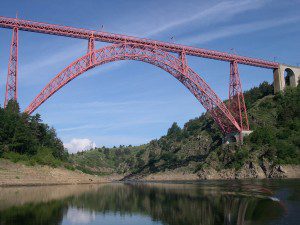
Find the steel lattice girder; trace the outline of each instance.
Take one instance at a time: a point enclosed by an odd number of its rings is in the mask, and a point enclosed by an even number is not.
[[[183,64],[181,60],[166,52],[159,49],[137,44],[129,43],[124,43],[104,47],[95,51],[89,53],[80,58],[72,63],[50,81],[25,110],[25,112],[30,114],[34,111],[44,102],[63,86],[86,71],[96,66],[104,64],[109,62],[121,60],[137,60],[152,64],[166,71],[172,75],[188,88],[211,115],[220,127],[224,133],[236,132],[241,130],[240,126],[222,101],[203,79],[189,67]],[[95,58],[92,64],[89,63],[91,56]],[[182,72],[186,70],[186,74]]]
[[[19,30],[63,36],[72,37],[72,38],[89,39],[92,37],[97,41],[107,42],[112,43],[122,43],[126,42],[148,46],[170,52],[179,53],[184,51],[186,55],[191,55],[200,57],[226,61],[230,62],[235,61],[238,63],[243,64],[259,67],[274,69],[279,67],[279,63],[259,59],[236,55],[218,51],[210,50],[188,46],[165,42],[142,38],[135,37],[124,35],[119,34],[115,34],[107,32],[84,29],[52,24],[38,22],[14,18],[2,17],[0,15],[0,27],[14,29],[12,28],[18,27]]]
[[[242,90],[242,86],[238,69],[238,63],[234,61],[230,63],[230,77],[229,92],[229,96],[228,107],[230,111],[240,126],[242,130],[249,130],[249,125],[248,120],[247,111],[244,99],[243,91]]]
[[[6,90],[5,97],[4,106],[5,108],[9,100],[17,100],[18,92],[18,28],[14,28],[13,31],[12,39],[11,43],[8,70],[6,86]]]

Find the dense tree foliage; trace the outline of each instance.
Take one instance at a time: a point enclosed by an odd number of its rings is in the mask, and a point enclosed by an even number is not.
[[[275,161],[280,164],[300,164],[300,85],[296,88],[287,88],[284,93],[280,93],[271,99],[264,99],[259,105],[260,108],[267,113],[275,115],[273,123],[265,124],[256,128],[250,136],[248,141],[246,144],[250,145],[253,149],[260,150],[270,159]]]
[[[274,91],[273,85],[272,85],[265,81],[265,82],[262,83],[257,87],[252,88],[244,93],[244,97],[246,106],[247,108],[251,108],[255,102],[259,99],[263,98],[264,96],[273,95]]]
[[[0,156],[13,156],[17,157],[18,154],[25,155],[30,157],[37,156],[41,156],[38,161],[44,164],[47,164],[47,161],[53,159],[65,160],[68,158],[68,154],[63,145],[62,141],[58,138],[54,129],[43,123],[42,123],[40,115],[38,114],[31,116],[25,113],[21,113],[18,103],[12,100],[8,102],[6,109],[0,107]]]

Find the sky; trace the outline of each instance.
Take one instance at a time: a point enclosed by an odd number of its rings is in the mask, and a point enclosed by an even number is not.
[[[0,16],[15,17],[17,12],[19,18],[24,19],[104,31],[148,38],[232,53],[274,61],[292,65],[300,65],[300,0],[251,0],[227,1],[211,0],[207,1],[197,0],[132,0],[86,1],[74,0],[70,1],[8,0],[1,0]],[[122,61],[99,66],[83,74],[62,88],[35,111],[41,114],[43,121],[56,129],[70,153],[95,147],[143,144],[164,135],[174,121],[181,126],[190,119],[200,116],[205,110],[192,94],[179,82],[166,72],[152,65],[136,61]],[[49,81],[72,62],[87,52],[87,41],[64,37],[20,31],[19,36],[19,103],[23,111]],[[229,63],[189,56],[187,56],[188,64],[195,71],[208,83],[221,99],[228,98],[229,70]],[[244,91],[264,81],[272,82],[273,74],[271,70],[240,65],[239,69]],[[0,28],[0,99],[4,100],[6,76],[12,30]],[[97,42],[95,47],[100,48],[108,44]]]

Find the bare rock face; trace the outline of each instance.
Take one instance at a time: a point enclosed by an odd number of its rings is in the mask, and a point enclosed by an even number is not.
[[[240,169],[237,172],[233,169],[224,169],[220,171],[216,171],[215,169],[211,168],[201,169],[203,170],[198,171],[197,176],[198,174],[199,179],[220,179],[224,180],[229,179],[254,179],[254,178],[258,179],[262,179],[266,178],[266,175],[261,167],[256,163],[251,162],[247,164],[246,164]]]
[[[266,178],[266,176],[263,170],[258,164],[251,162],[248,164],[244,164],[244,165],[241,169],[236,172],[235,177],[237,179],[249,179],[256,178],[261,179]]]
[[[235,179],[235,173],[234,169],[224,169],[220,171],[219,170],[219,175],[220,179],[226,180],[229,179]]]
[[[267,161],[260,166],[259,164],[251,162],[246,164],[240,169],[237,172],[233,169],[225,169],[218,171],[212,168],[208,168],[202,169],[197,173],[199,179],[210,180],[216,180],[220,179],[224,180],[231,179],[262,179],[269,178],[273,179],[292,178],[300,178],[300,165],[279,165],[273,166]]]
[[[197,176],[198,174],[199,179],[207,180],[220,179],[218,172],[214,169],[213,168],[210,168],[206,169],[201,169],[199,172],[198,170]]]
[[[270,161],[264,158],[263,158],[262,162],[261,167],[267,178],[268,176],[269,178],[269,175],[272,170],[272,165]]]
[[[284,172],[288,179],[289,178],[300,178],[300,165],[282,165],[280,169]]]
[[[267,177],[272,178],[287,178],[286,170],[285,172],[282,167],[283,166],[277,165],[279,166],[274,166],[270,172],[269,176]]]
[[[222,179],[223,180],[231,179],[235,179],[234,169],[225,169],[220,171],[216,171],[216,170],[212,168],[207,168],[209,169],[203,169],[199,171],[198,170],[197,176],[198,174],[199,179],[212,180]]]

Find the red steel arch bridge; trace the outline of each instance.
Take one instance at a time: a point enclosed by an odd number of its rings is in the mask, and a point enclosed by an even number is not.
[[[242,64],[270,69],[278,69],[279,63],[217,51],[165,42],[100,31],[91,30],[59,25],[37,22],[15,18],[0,17],[0,27],[5,28],[12,29],[12,37],[8,69],[4,106],[5,108],[9,100],[17,100],[18,96],[18,35],[19,31],[33,32],[45,34],[56,35],[88,40],[87,45],[87,53],[70,64],[53,78],[34,99],[25,110],[28,114],[33,113],[36,109],[62,87],[75,78],[88,70],[100,65],[114,61],[123,60],[136,60],[152,64],[168,72],[183,84],[198,100],[210,114],[225,135],[236,134],[240,134],[244,131],[249,131],[249,126],[242,88],[238,68],[238,64]],[[189,66],[187,60],[186,55],[225,61],[230,64],[229,100],[226,105],[210,87],[201,76],[192,70]],[[99,49],[95,49],[95,41],[111,43],[112,44]],[[175,53],[179,55],[176,56],[170,53]]]

